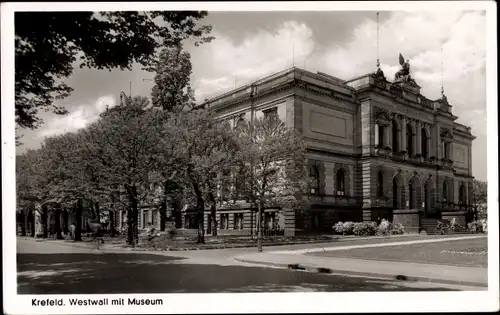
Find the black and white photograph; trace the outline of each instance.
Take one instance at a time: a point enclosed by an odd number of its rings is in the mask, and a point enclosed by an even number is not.
[[[2,3],[2,200],[4,313],[11,314],[240,313],[305,313],[448,311],[498,311],[500,301],[498,263],[498,163],[496,3],[488,1],[382,2],[214,2]]]

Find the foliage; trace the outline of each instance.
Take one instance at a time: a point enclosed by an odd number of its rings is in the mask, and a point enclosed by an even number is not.
[[[376,234],[377,230],[377,226],[376,222],[355,222],[354,225],[353,230],[353,234],[357,236],[372,236]]]
[[[253,123],[240,124],[237,129],[240,151],[238,157],[239,165],[239,175],[243,180],[241,184],[241,194],[248,200],[252,201],[255,206],[263,208],[279,205],[286,208],[306,208],[308,200],[303,198],[308,190],[309,181],[306,171],[306,146],[301,136],[294,130],[289,129],[285,124],[276,117],[268,118],[255,118]]]
[[[472,234],[481,233],[487,232],[487,224],[486,220],[479,220],[475,221],[468,223],[468,229],[469,233],[474,233]]]
[[[345,222],[340,222],[336,223],[333,227],[335,233],[345,235],[367,236],[380,235],[404,234],[404,228],[402,224],[398,223],[392,223],[384,219],[383,219],[379,225],[377,226],[376,222],[353,222],[349,221]]]
[[[153,106],[159,107],[167,111],[177,111],[181,110],[185,107],[192,108],[194,105],[194,91],[190,85],[190,78],[192,71],[192,67],[190,59],[190,53],[183,51],[181,45],[177,46],[164,48],[159,55],[159,60],[156,66],[154,80],[155,84],[152,90],[152,102]]]
[[[393,223],[391,229],[391,234],[398,234],[400,235],[404,234],[404,226],[400,223]]]
[[[107,196],[113,187],[124,187],[124,199],[117,199],[128,211],[128,242],[134,245],[138,240],[138,205],[149,199],[153,193],[151,182],[151,169],[154,164],[154,158],[158,153],[158,139],[162,126],[161,122],[163,115],[162,111],[152,110],[147,110],[149,103],[146,98],[137,97],[117,106],[105,114],[103,118],[82,131],[82,149],[80,153],[97,169],[97,173],[102,184],[94,187],[95,191]]]
[[[474,179],[473,182],[473,190],[472,194],[473,198],[473,205],[478,208],[477,209],[477,219],[486,219],[487,217],[487,182],[485,182]]]
[[[179,45],[184,39],[194,39],[194,45],[209,42],[213,37],[206,36],[211,30],[211,26],[198,24],[208,13],[204,11],[164,11],[142,12],[129,11],[110,12],[15,12],[15,107],[16,123],[23,128],[38,128],[43,122],[38,115],[38,110],[51,111],[59,116],[69,113],[64,107],[55,105],[54,101],[69,96],[73,89],[62,81],[72,74],[75,66],[100,69],[130,69],[134,63],[138,63],[148,70],[152,70],[157,63],[156,53],[159,48]]]
[[[216,202],[217,186],[224,180],[223,176],[224,170],[230,168],[234,161],[238,147],[233,134],[225,124],[216,121],[208,111],[201,109],[197,109],[189,112],[180,112],[176,115],[172,115],[167,124],[168,128],[163,129],[169,133],[168,140],[175,142],[174,158],[177,162],[177,179],[187,184],[188,198],[187,202],[196,204],[198,219],[198,239],[199,243],[204,243],[204,232],[203,217],[205,205]]]
[[[459,226],[455,217],[453,217],[450,222],[449,229],[454,232],[458,226]]]
[[[382,220],[378,227],[377,226],[377,230],[376,234],[378,235],[382,235],[387,236],[385,235],[390,235],[392,230],[392,223],[385,219],[382,219]]]

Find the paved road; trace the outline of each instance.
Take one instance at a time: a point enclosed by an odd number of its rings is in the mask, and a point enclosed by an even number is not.
[[[18,239],[17,270],[19,294],[87,294],[110,293],[190,293],[235,292],[355,291],[461,290],[465,287],[390,281],[373,278],[315,274],[306,272],[246,265],[235,262],[226,255],[216,256],[217,252],[212,251],[205,260],[201,250],[191,257],[176,257],[172,254],[159,254],[116,252],[99,252],[95,250],[52,243]]]

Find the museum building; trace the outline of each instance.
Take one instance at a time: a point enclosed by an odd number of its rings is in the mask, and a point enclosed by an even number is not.
[[[310,193],[310,208],[297,210],[285,209],[264,209],[264,229],[271,230],[277,225],[286,235],[331,232],[334,224],[340,221],[379,221],[383,218],[402,223],[406,231],[418,233],[431,227],[435,228],[438,219],[456,218],[461,226],[472,219],[472,183],[471,152],[473,136],[470,127],[457,123],[443,90],[440,99],[430,100],[421,94],[420,87],[410,75],[409,63],[402,60],[401,67],[392,82],[388,81],[381,70],[348,80],[343,80],[321,72],[315,73],[294,67],[274,74],[206,101],[201,105],[235,127],[241,121],[251,122],[253,117],[273,115],[301,133],[307,144],[308,167],[313,184]],[[256,216],[249,203],[237,201],[221,204],[217,214],[219,234],[248,234],[255,230]],[[196,218],[187,206],[182,214],[182,228],[195,228],[189,222]],[[213,225],[207,212],[204,224],[209,234]]]

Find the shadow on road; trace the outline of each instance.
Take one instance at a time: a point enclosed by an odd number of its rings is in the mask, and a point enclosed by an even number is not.
[[[388,281],[375,279],[316,274],[304,272],[269,268],[257,267],[181,264],[175,263],[184,258],[144,254],[125,255],[121,254],[17,254],[18,294],[85,294],[138,293],[206,293],[229,292],[297,292],[320,291],[438,291],[450,290],[428,286],[420,286],[416,288],[404,282]]]

